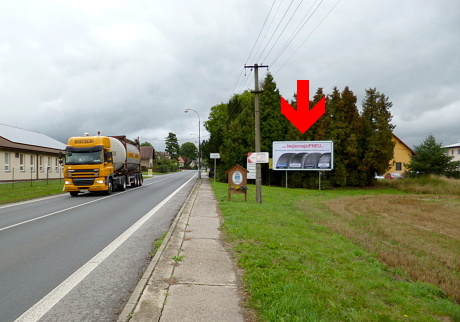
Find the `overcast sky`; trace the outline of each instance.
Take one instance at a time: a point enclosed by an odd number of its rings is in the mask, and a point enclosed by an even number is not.
[[[359,108],[367,88],[375,87],[393,102],[392,111],[395,134],[411,147],[420,144],[431,132],[439,142],[449,145],[460,141],[460,0],[392,0],[378,1],[356,0],[293,0],[171,0],[167,1],[115,0],[19,0],[0,2],[0,123],[40,132],[65,143],[69,137],[100,131],[104,135],[124,135],[152,143],[158,151],[164,150],[164,140],[170,131],[176,134],[180,143],[197,142],[198,118],[194,112],[184,113],[185,108],[196,110],[202,123],[207,120],[211,107],[229,100],[232,95],[254,87],[253,75],[249,69],[243,75],[244,65],[267,64],[284,98],[291,99],[296,89],[296,80],[309,79],[311,96],[319,86],[329,95],[335,85],[341,90],[347,85],[357,95]],[[202,139],[208,139],[205,129],[201,126]],[[260,69],[260,80],[267,71]]]

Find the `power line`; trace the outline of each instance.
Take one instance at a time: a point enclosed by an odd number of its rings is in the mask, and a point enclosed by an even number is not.
[[[275,4],[276,0],[274,0],[266,17],[262,26],[249,54],[246,60],[245,65],[247,64],[256,46],[262,32],[263,31],[269,17]],[[242,75],[245,70],[243,67],[234,86],[231,95],[230,93],[230,98],[232,97],[235,92],[235,90],[237,87],[240,81]],[[243,87],[245,82],[243,80]]]
[[[277,26],[272,34],[272,35],[265,46],[263,50],[260,54],[259,59],[258,57],[257,61],[260,61],[261,56],[262,56],[266,49],[268,45],[272,39],[279,27],[281,23],[286,15],[294,0],[291,0],[291,2],[286,10],[283,15]]]
[[[272,67],[275,63],[288,47],[297,36],[311,18],[322,3],[325,0],[321,0],[319,3],[310,15],[309,14],[313,7],[314,7],[318,0],[315,0],[315,1],[309,9],[302,20],[300,22],[294,30],[290,37],[276,57],[272,64],[271,63]]]
[[[270,8],[269,12],[265,20],[259,33],[255,42],[247,59],[245,63],[245,65],[247,64],[256,45],[262,32],[267,21],[269,17],[274,5],[276,1],[277,0],[274,0],[271,7]]]
[[[273,16],[269,25],[265,32],[264,36],[257,49],[254,55],[254,59],[257,55],[257,53],[258,53],[261,46],[264,42],[269,30],[270,30],[271,25],[272,25],[281,6],[282,2],[280,0],[280,3],[276,10],[276,11]]]
[[[283,34],[289,24],[292,20],[292,19],[297,12],[299,8],[303,1],[304,0],[301,0],[298,5],[294,11],[286,24],[276,40],[272,46],[267,54],[262,61],[265,61],[275,46],[278,42],[280,38]]]
[[[285,62],[276,72],[279,72],[286,64],[296,53],[304,44],[317,29],[322,23],[329,15],[335,8],[338,5],[341,0],[338,0],[336,3],[323,18],[316,26],[303,42],[298,47]]]

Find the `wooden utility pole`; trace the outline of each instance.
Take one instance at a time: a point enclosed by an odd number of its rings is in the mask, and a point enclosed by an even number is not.
[[[254,66],[245,66],[245,68],[254,68],[255,87],[254,91],[251,92],[255,94],[255,152],[261,152],[261,146],[260,125],[260,118],[259,99],[259,95],[262,91],[259,90],[258,68],[268,68],[268,66],[264,65],[259,66],[258,64],[254,64]],[[257,203],[262,203],[262,185],[261,164],[256,162],[256,199]]]

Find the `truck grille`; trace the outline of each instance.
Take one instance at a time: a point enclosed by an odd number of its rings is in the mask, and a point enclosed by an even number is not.
[[[77,186],[91,186],[94,182],[94,178],[75,178],[74,176],[73,181],[74,185]]]

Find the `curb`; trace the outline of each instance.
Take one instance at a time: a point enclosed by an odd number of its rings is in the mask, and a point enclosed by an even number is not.
[[[164,252],[166,247],[169,243],[174,232],[177,226],[179,221],[183,216],[187,207],[191,201],[193,195],[196,199],[196,196],[198,191],[197,187],[202,183],[198,179],[188,196],[181,208],[177,214],[169,230],[162,243],[156,252],[150,263],[133,291],[124,308],[121,312],[117,321],[120,322],[125,322],[131,319],[132,315],[135,311],[139,301],[144,292],[149,280],[153,274]]]

